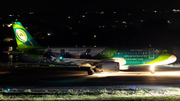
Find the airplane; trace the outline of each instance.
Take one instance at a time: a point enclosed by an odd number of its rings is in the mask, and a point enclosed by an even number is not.
[[[92,68],[88,71],[89,76],[90,75],[94,74],[94,71],[102,70],[103,71],[105,69],[111,71],[111,70],[118,71],[122,69],[129,69],[129,66],[150,66],[151,73],[154,74],[155,71],[154,68],[156,65],[160,65],[169,64],[175,62],[177,59],[175,55],[168,53],[168,51],[150,47],[144,48],[128,48],[108,47],[81,47],[83,48],[76,47],[72,47],[66,48],[68,47],[56,48],[46,48],[39,45],[23,26],[20,22],[12,22],[14,32],[19,52],[25,56],[27,60],[33,60],[37,62],[42,62],[58,64],[74,64],[82,67],[84,66],[88,66]],[[110,67],[105,68],[101,67],[102,65],[103,63],[107,63],[112,64],[108,66]],[[100,66],[101,68],[99,69]]]

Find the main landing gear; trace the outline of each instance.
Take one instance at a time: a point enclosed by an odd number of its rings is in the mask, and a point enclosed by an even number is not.
[[[90,69],[89,71],[88,69],[88,75],[93,75],[94,74],[94,70]]]

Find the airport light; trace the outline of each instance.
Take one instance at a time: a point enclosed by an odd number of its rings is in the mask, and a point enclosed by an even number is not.
[[[50,36],[52,34],[48,33],[47,35]]]
[[[29,14],[34,14],[34,12],[29,12]]]
[[[103,11],[99,14],[104,14],[104,11]]]
[[[121,23],[128,24],[126,23],[128,22],[124,21]]]
[[[173,23],[169,21],[171,20],[166,21],[170,24],[171,23]]]
[[[94,35],[94,38],[96,38],[96,35]]]
[[[10,14],[9,14],[9,16],[15,16]]]
[[[174,12],[176,12],[176,9],[173,9]]]
[[[7,91],[10,92],[10,89],[8,87]]]

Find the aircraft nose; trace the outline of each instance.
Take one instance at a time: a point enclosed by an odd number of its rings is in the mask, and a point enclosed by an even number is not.
[[[172,63],[176,61],[177,59],[178,58],[174,55],[171,55],[168,59],[169,62]]]

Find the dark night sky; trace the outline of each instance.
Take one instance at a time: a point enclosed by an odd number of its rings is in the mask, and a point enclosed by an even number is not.
[[[119,0],[120,1],[114,0],[62,0],[58,1],[52,0],[36,0],[27,1],[23,0],[17,1],[13,0],[11,1],[7,0],[3,0],[0,4],[1,12],[6,13],[11,13],[15,12],[19,13],[20,10],[20,12],[31,11],[39,11],[43,12],[56,11],[63,11],[80,10],[85,9],[89,10],[93,9],[94,10],[98,9],[102,10],[104,9],[127,8],[132,9],[137,8],[141,8],[160,9],[166,9],[179,8],[180,1],[176,0],[154,0],[123,0],[125,1]]]

